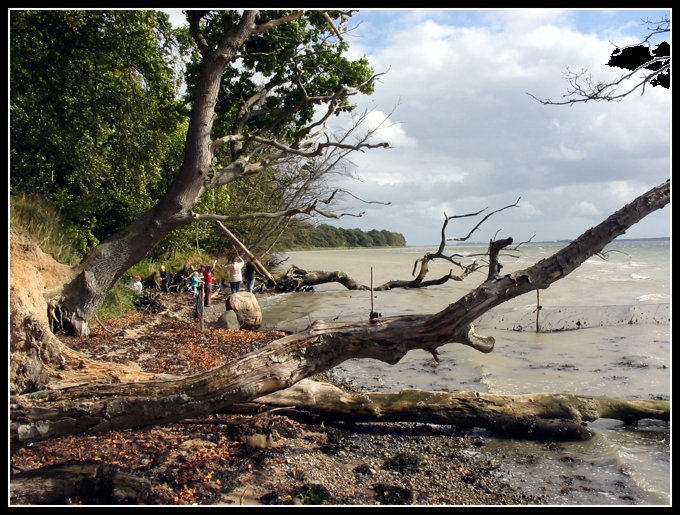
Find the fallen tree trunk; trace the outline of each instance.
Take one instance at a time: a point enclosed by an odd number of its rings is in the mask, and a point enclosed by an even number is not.
[[[146,504],[150,490],[150,484],[148,480],[118,471],[112,466],[107,464],[86,462],[73,462],[46,467],[36,470],[12,475],[10,483],[10,505],[34,505],[63,504],[71,500],[78,500],[86,504]]]
[[[602,418],[616,419],[629,423],[644,419],[670,420],[670,402],[654,400],[625,400],[550,393],[518,395],[501,395],[489,393],[463,392],[450,393],[407,389],[397,392],[371,392],[349,393],[329,384],[306,379],[291,387],[260,398],[251,403],[233,406],[228,410],[243,413],[252,413],[276,407],[278,413],[292,417],[309,418],[310,413],[323,420],[366,422],[414,422],[453,425],[463,428],[484,428],[498,434],[515,438],[565,440],[583,440],[591,438],[593,433],[585,423]]]
[[[188,377],[144,382],[78,386],[10,396],[10,443],[13,449],[31,442],[69,434],[93,433],[165,423],[210,413],[234,404],[251,400],[288,387],[309,376],[332,368],[351,358],[372,358],[391,364],[397,363],[409,350],[421,349],[431,352],[436,359],[438,346],[454,342],[470,346],[482,352],[492,352],[495,339],[476,334],[472,323],[490,309],[522,294],[545,288],[563,278],[648,214],[670,202],[670,182],[668,181],[639,197],[553,255],[525,269],[501,276],[491,276],[478,287],[437,314],[387,317],[351,323],[326,323],[319,320],[301,333],[290,335],[217,368]]]
[[[346,273],[341,271],[325,272],[327,271],[307,271],[298,267],[293,265],[287,272],[283,278],[279,280],[276,286],[276,291],[304,291],[315,285],[337,282],[349,290],[368,290],[368,287],[357,282]]]
[[[370,287],[357,282],[344,271],[308,271],[293,265],[276,285],[276,291],[307,291],[320,284],[337,283],[349,290],[369,290]],[[423,288],[431,286],[444,284],[450,280],[462,281],[467,274],[459,276],[453,274],[453,270],[438,279],[422,280],[427,271],[426,260],[421,258],[423,264],[421,268],[425,273],[421,272],[414,280],[392,280],[373,288],[374,291],[386,291],[397,288]]]

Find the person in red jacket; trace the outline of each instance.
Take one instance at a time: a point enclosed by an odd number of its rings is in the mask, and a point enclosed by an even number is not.
[[[211,303],[212,285],[214,277],[211,272],[211,267],[205,266],[203,270],[204,297],[204,307],[210,307]]]

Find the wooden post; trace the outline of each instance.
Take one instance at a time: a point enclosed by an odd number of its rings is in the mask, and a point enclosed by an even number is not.
[[[256,268],[266,277],[273,283],[276,284],[276,282],[274,278],[268,271],[260,262],[248,249],[236,236],[219,221],[216,221],[216,223],[228,236],[232,240],[236,246],[242,250],[251,260]]]
[[[537,303],[536,312],[536,333],[540,333],[539,318],[539,313],[541,308],[540,303],[540,297],[539,293],[540,291],[538,288],[536,291],[537,298],[536,305]]]
[[[202,334],[204,331],[204,295],[205,285],[203,282],[199,291],[199,295],[197,297],[197,306],[199,322],[199,329]]]
[[[373,282],[373,268],[371,265],[370,272],[370,282],[371,310],[371,315],[374,311],[374,303]]]

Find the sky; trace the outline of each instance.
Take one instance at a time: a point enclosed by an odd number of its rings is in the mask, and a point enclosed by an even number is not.
[[[356,153],[351,159],[356,179],[341,179],[335,184],[366,200],[386,202],[390,205],[349,203],[343,207],[365,215],[320,221],[339,227],[396,231],[404,234],[408,245],[438,244],[444,217],[486,210],[480,217],[451,220],[445,233],[449,237],[466,236],[485,213],[519,201],[519,205],[492,216],[469,239],[472,243],[510,236],[517,241],[572,240],[651,188],[670,178],[671,92],[661,87],[648,87],[642,96],[637,91],[620,102],[544,106],[529,95],[561,101],[569,86],[564,72],[586,70],[596,80],[618,79],[623,70],[605,66],[615,47],[639,42],[646,34],[643,19],[658,20],[669,10],[599,10],[527,9],[487,10],[364,9],[353,15],[347,36],[350,57],[367,57],[374,70],[381,73],[373,95],[353,98],[360,111],[368,111],[368,124],[384,123],[375,140],[389,142],[391,148]],[[625,238],[670,237],[671,210],[669,206],[646,217],[627,232]]]

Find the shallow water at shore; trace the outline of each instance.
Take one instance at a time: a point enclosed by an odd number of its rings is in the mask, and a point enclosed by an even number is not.
[[[335,368],[335,372],[360,387],[375,390],[414,388],[449,391],[473,390],[507,394],[554,392],[633,399],[670,398],[670,252],[668,240],[624,240],[610,245],[607,259],[591,258],[571,275],[540,292],[541,330],[556,331],[535,333],[536,293],[516,298],[477,321],[477,332],[496,338],[495,351],[487,355],[454,343],[441,348],[440,364],[436,364],[429,353],[414,350],[393,366],[373,360],[350,360]],[[591,424],[598,434],[591,441],[551,444],[488,438],[514,465],[515,481],[545,496],[552,504],[598,505],[621,504],[670,505],[670,426],[656,423],[643,427],[625,427],[617,421],[601,419]],[[314,293],[295,293],[276,296],[262,301],[265,325],[301,329],[316,319],[345,321],[365,319],[371,309],[370,292],[346,290],[337,284],[319,286]],[[365,249],[300,252],[289,253],[289,262],[307,270],[344,270],[359,282],[370,284],[372,265],[374,286],[393,279],[409,279],[414,261],[431,248]],[[437,312],[476,286],[484,277],[475,275],[466,280],[419,290],[397,290],[373,293],[374,310],[386,315]],[[529,244],[520,256],[504,258],[504,272],[520,269],[557,251],[561,244]],[[429,277],[438,277],[449,272],[450,264],[432,264]],[[457,246],[454,250],[462,254],[479,252],[479,247]],[[558,331],[571,326],[588,329]]]

